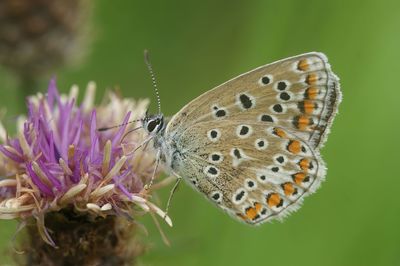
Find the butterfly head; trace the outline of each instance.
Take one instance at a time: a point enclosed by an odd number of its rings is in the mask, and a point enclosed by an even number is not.
[[[155,115],[146,115],[146,116],[142,121],[144,129],[146,130],[149,135],[153,135],[154,136],[158,134],[164,127],[164,118],[163,114],[157,114]]]
[[[157,87],[155,76],[149,59],[149,55],[147,50],[145,50],[144,53],[145,62],[148,68],[152,81],[154,90],[156,94],[158,107],[158,114],[152,115],[148,115],[147,111],[144,119],[142,119],[142,123],[144,128],[147,132],[149,135],[156,136],[164,127],[164,117],[162,113],[161,112],[161,103]]]

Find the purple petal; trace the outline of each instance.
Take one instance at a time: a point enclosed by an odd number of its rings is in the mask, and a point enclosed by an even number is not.
[[[132,199],[132,196],[130,192],[121,184],[117,184],[117,187],[130,199]]]
[[[131,171],[130,169],[126,169],[121,175],[113,177],[114,182],[119,189],[130,199],[132,199],[131,193],[128,190],[121,182],[131,173]]]
[[[39,189],[42,192],[48,196],[54,196],[54,195],[50,188],[48,187],[44,184],[42,182],[40,179],[33,170],[32,165],[32,163],[27,163],[26,166],[27,171],[33,182]]]
[[[34,104],[30,101],[27,102],[28,115],[28,119],[29,119],[33,116],[35,115],[35,109]]]
[[[9,145],[10,146],[14,148],[19,154],[23,154],[23,151],[20,145],[19,140],[20,139],[16,138],[14,139],[10,139],[8,143]]]
[[[13,153],[8,151],[3,145],[0,145],[0,150],[5,156],[14,161],[19,163],[23,163],[24,162],[23,158]]]
[[[58,90],[57,89],[56,85],[56,81],[55,77],[51,79],[49,83],[48,88],[47,101],[49,106],[51,110],[54,108],[54,100],[59,98]]]
[[[61,135],[61,144],[60,151],[62,158],[66,161],[68,160],[67,155],[68,157],[68,148],[69,144],[73,144],[72,143],[69,138],[70,128],[71,113],[74,105],[74,101],[71,101],[69,105],[68,103],[64,106],[64,110],[60,110],[61,114],[60,119],[60,123],[62,123],[62,125],[60,125]]]
[[[128,112],[125,117],[122,123],[124,125],[122,126],[121,126],[117,133],[114,137],[112,141],[112,147],[116,146],[121,139],[124,133],[127,126],[127,124],[126,124],[129,120],[131,113],[132,112]]]
[[[51,182],[57,189],[57,190],[62,191],[62,186],[60,181],[53,175],[50,172],[44,164],[43,162],[39,161],[37,162],[39,166],[45,174],[47,177]]]
[[[112,179],[114,179],[114,182],[119,183],[123,181],[126,177],[127,176],[131,173],[131,168],[133,167],[130,167],[124,171],[121,175],[116,176]]]
[[[96,112],[97,111],[93,110],[90,121],[90,136],[91,144],[90,148],[89,159],[91,163],[94,162],[95,158],[95,154],[98,150],[98,138],[97,131],[96,116]]]
[[[58,156],[56,157],[54,141],[53,135],[53,131],[50,131],[49,136],[49,156],[50,160],[49,161],[54,163],[58,163],[60,156],[59,158],[58,152],[57,154]]]
[[[72,144],[75,146],[77,146],[80,138],[81,136],[81,134],[83,126],[83,121],[84,120],[80,121],[80,123],[76,131],[75,136],[71,139],[73,139]]]

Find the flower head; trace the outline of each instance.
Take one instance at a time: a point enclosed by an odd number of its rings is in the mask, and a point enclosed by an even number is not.
[[[148,194],[145,186],[150,180],[154,171],[154,152],[150,145],[144,149],[139,149],[133,153],[131,151],[143,143],[146,136],[140,130],[128,133],[128,121],[143,117],[149,100],[122,99],[115,94],[110,92],[104,103],[96,107],[93,106],[95,87],[94,82],[88,85],[83,102],[79,106],[76,102],[78,88],[74,85],[68,95],[60,95],[56,87],[55,80],[51,80],[47,95],[38,94],[27,99],[28,115],[18,128],[17,136],[9,139],[0,124],[0,137],[3,143],[0,147],[1,171],[4,177],[0,178],[0,219],[28,218],[35,217],[42,236],[48,243],[53,244],[44,226],[44,216],[47,212],[70,208],[76,212],[87,213],[97,216],[117,215],[130,217],[134,216],[133,207],[137,206],[146,212],[152,211],[160,215],[165,215],[160,209],[148,201]],[[122,125],[114,130],[99,132],[98,128],[118,124]],[[171,224],[170,218],[166,217],[167,223]]]

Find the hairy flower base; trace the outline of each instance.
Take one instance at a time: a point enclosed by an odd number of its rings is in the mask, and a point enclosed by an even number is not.
[[[47,214],[45,220],[46,226],[52,233],[53,240],[58,244],[58,248],[54,249],[41,239],[39,230],[34,226],[28,226],[27,229],[29,239],[29,243],[21,243],[20,249],[26,251],[21,255],[17,255],[16,260],[21,265],[45,265],[49,266],[68,265],[79,265],[83,266],[88,265],[132,265],[137,257],[144,252],[144,247],[132,237],[137,228],[136,224],[128,222],[125,218],[113,216],[109,216],[105,218],[95,218],[91,215],[84,215],[78,214],[71,209],[65,209],[59,212],[52,212]]]

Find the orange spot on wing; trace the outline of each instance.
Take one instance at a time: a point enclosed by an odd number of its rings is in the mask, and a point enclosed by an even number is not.
[[[309,169],[310,161],[308,159],[304,158],[299,161],[299,165],[301,169],[306,171],[307,170]]]
[[[305,71],[309,69],[309,65],[307,59],[303,59],[299,61],[297,66],[298,70],[303,71]]]
[[[309,118],[305,116],[300,116],[299,121],[299,123],[304,125],[308,125],[309,121]]]
[[[308,88],[305,92],[305,98],[312,100],[314,100],[317,96],[319,92],[319,90],[318,89],[314,87],[312,87]]]
[[[313,73],[309,74],[306,78],[306,83],[310,85],[315,85],[317,80],[318,80],[318,75],[316,73]]]
[[[262,205],[258,202],[256,202],[254,205],[255,208],[258,213],[261,209],[262,207]]]
[[[306,114],[310,114],[314,111],[315,105],[315,103],[311,101],[304,101],[304,110]]]
[[[296,154],[300,153],[301,149],[301,143],[299,141],[295,140],[290,140],[290,141],[287,147],[288,151],[294,154]]]
[[[283,189],[286,196],[290,196],[293,195],[294,191],[295,193],[295,188],[292,183],[286,182],[288,183],[284,183],[282,186]]]
[[[250,207],[246,209],[245,214],[246,212],[245,216],[247,219],[254,220],[258,218],[259,217],[259,213],[262,207],[262,205],[260,203],[256,202],[255,204],[254,202],[254,207]]]
[[[298,108],[299,108],[301,112],[308,114],[312,114],[313,112],[317,107],[317,103],[316,103],[313,101],[309,100],[305,100],[298,103]]]
[[[277,206],[281,204],[281,199],[279,194],[277,193],[272,193],[267,196],[267,204],[271,207]]]
[[[299,185],[300,185],[305,178],[306,176],[306,174],[302,172],[298,172],[300,173],[297,173],[292,176],[295,183]]]
[[[257,217],[257,212],[255,208],[251,207],[250,206],[247,210],[246,208],[246,217],[251,220],[255,219],[256,215]]]
[[[298,129],[302,130],[306,130],[308,126],[310,126],[314,124],[314,122],[312,118],[306,115],[298,115],[300,116],[295,116],[293,119],[293,125]],[[311,126],[310,129],[313,129]]]
[[[305,130],[309,124],[310,123],[310,119],[306,116],[300,116],[298,119],[298,128],[301,130]]]
[[[278,128],[274,128],[273,131],[274,134],[282,138],[285,138],[286,136],[286,134],[282,129]]]

